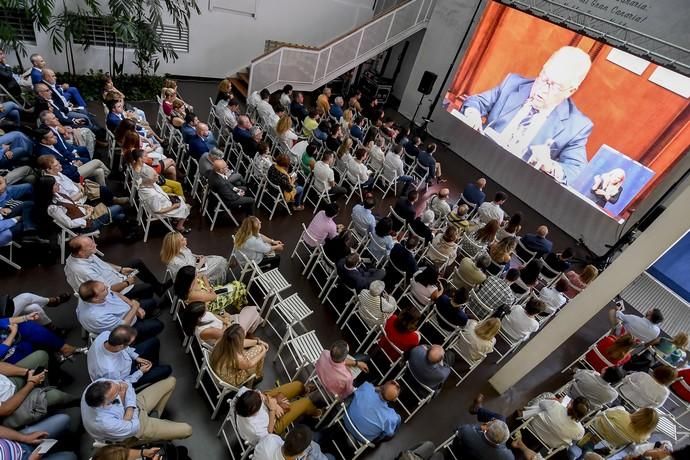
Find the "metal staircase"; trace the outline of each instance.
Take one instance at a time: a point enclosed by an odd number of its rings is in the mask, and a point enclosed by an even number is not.
[[[383,10],[368,22],[320,47],[315,48],[292,45],[283,45],[254,59],[248,68],[238,72],[231,80],[239,92],[246,96],[254,91],[266,88],[273,92],[288,84],[301,91],[312,91],[398,43],[420,30],[426,28],[432,12],[435,0],[411,0],[399,2],[389,0],[378,2],[382,9],[391,4],[395,5]]]

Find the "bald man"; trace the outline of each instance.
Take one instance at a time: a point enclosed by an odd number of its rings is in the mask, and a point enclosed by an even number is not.
[[[553,246],[553,242],[546,238],[549,231],[547,226],[542,225],[537,228],[535,233],[528,234],[522,237],[520,240],[524,247],[531,251],[536,253],[536,257],[540,258],[544,255],[552,252]]]
[[[438,193],[430,198],[428,202],[428,209],[434,212],[435,219],[440,219],[444,218],[449,214],[451,210],[451,206],[448,202],[450,191],[448,188],[441,188]]]
[[[359,386],[355,391],[348,409],[349,420],[346,419],[345,426],[356,437],[352,426],[363,436],[370,441],[375,442],[386,440],[394,436],[400,425],[401,419],[394,409],[389,407],[389,403],[397,400],[400,392],[400,385],[395,381],[389,381],[379,387],[374,387],[370,382],[366,382]]]
[[[579,111],[570,97],[574,94],[586,77],[591,67],[591,59],[585,51],[575,47],[565,46],[555,51],[546,62],[536,78],[527,78],[514,74],[508,74],[499,86],[467,98],[462,108],[466,123],[476,130],[488,136],[509,151],[562,183],[572,183],[587,163],[586,145],[594,124],[589,118]]]
[[[208,151],[215,146],[215,140],[211,137],[209,128],[207,124],[200,122],[196,124],[195,134],[188,137],[187,142],[189,146],[189,154],[198,161],[204,153],[210,152]]]
[[[471,204],[475,207],[479,206],[485,201],[486,195],[484,191],[486,184],[486,178],[480,178],[475,181],[476,182],[468,183],[465,187],[462,192],[462,197],[464,200],[459,200],[457,204],[458,206],[464,202],[466,204]]]
[[[416,380],[432,389],[440,388],[448,377],[451,371],[450,367],[444,362],[445,352],[442,346],[438,345],[418,345],[410,351],[410,355],[408,361],[411,373]]]
[[[232,210],[243,210],[249,215],[253,215],[254,211],[254,199],[245,195],[246,191],[241,175],[231,171],[225,161],[221,159],[213,161],[213,171],[207,181],[212,192],[216,193],[227,207]]]

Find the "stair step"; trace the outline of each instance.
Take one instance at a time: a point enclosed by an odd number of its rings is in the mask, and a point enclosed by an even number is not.
[[[248,83],[244,81],[245,80],[237,77],[239,76],[234,76],[229,78],[233,88],[233,93],[237,96],[242,96],[245,100],[248,96]]]
[[[243,80],[248,86],[249,82],[249,71],[247,70],[245,71],[239,72],[235,75],[240,79]]]

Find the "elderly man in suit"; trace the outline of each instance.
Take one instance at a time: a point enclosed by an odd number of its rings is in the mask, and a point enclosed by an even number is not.
[[[572,183],[587,163],[586,145],[593,126],[592,121],[578,110],[571,98],[591,69],[591,60],[587,53],[578,48],[566,46],[556,51],[546,62],[535,80],[509,73],[499,86],[467,98],[463,106],[463,112],[467,123],[473,128],[489,136],[512,153],[563,183]],[[482,117],[486,117],[485,125]]]
[[[244,209],[249,215],[253,215],[254,199],[245,195],[245,187],[240,188],[244,183],[240,174],[236,173],[233,174],[224,160],[218,159],[213,162],[213,172],[209,177],[209,188],[218,195],[228,208],[233,209]]]

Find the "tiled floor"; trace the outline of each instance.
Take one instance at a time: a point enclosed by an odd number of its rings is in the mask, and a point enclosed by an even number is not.
[[[562,345],[536,370],[498,399],[486,382],[498,367],[492,362],[485,362],[458,389],[452,380],[436,399],[424,408],[390,440],[364,458],[391,459],[402,449],[423,440],[429,440],[439,443],[449,436],[456,425],[474,422],[467,409],[476,393],[482,391],[488,395],[487,407],[507,414],[517,409],[537,392],[558,387],[564,380],[559,371],[579,354],[604,331],[603,315],[599,315],[577,334]],[[227,457],[226,448],[216,435],[220,420],[210,422],[210,410],[202,394],[194,389],[195,370],[189,356],[184,354],[180,346],[180,334],[166,312],[161,316],[167,327],[160,336],[162,343],[162,361],[172,364],[177,382],[177,388],[166,413],[166,417],[189,422],[194,427],[194,436],[182,442],[190,449],[191,457],[197,459],[208,458],[218,459]],[[277,215],[271,223],[261,214],[264,234],[286,241],[286,252],[279,267],[301,298],[315,311],[307,321],[307,326],[315,330],[322,343],[326,346],[342,334],[334,323],[334,314],[319,303],[314,289],[300,274],[295,262],[288,259],[299,235],[301,223],[308,223],[313,215],[309,210],[291,216]],[[0,292],[15,294],[27,291],[50,295],[69,290],[61,265],[37,266],[32,255],[25,252],[19,258],[27,267],[18,273],[2,268],[0,274]],[[108,262],[121,263],[132,258],[141,258],[162,278],[164,269],[158,255],[163,233],[162,227],[154,227],[148,243],[123,244],[106,233],[98,242]],[[191,219],[193,231],[188,237],[190,247],[195,253],[229,255],[231,248],[231,236],[235,230],[227,222],[218,224],[214,232],[208,232],[209,224],[195,212]],[[441,147],[436,157],[443,163],[452,197],[457,197],[462,186],[479,176],[479,172],[457,155]],[[215,94],[214,86],[206,83],[182,83],[181,89],[188,102],[196,106],[201,118],[205,118],[209,95]],[[69,336],[71,343],[82,344],[74,312],[76,301],[71,301],[50,312],[58,325],[74,327]],[[508,212],[523,211],[526,232],[545,222],[543,218],[515,198],[510,198],[505,207]],[[69,390],[80,393],[88,381],[85,360],[81,357],[64,367],[76,378]],[[266,377],[259,387],[265,389],[286,378],[269,359],[266,364]],[[573,245],[574,241],[551,224],[551,237],[558,249]],[[258,333],[267,339],[275,351],[279,340],[265,328]],[[81,445],[81,458],[88,458],[91,440],[84,434]],[[385,214],[392,199],[388,198],[374,209],[379,214]],[[350,205],[338,218],[339,222],[348,223]],[[490,181],[487,190],[489,197],[500,188]],[[439,187],[434,185],[426,194],[434,193]]]

